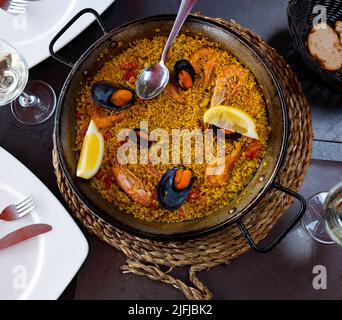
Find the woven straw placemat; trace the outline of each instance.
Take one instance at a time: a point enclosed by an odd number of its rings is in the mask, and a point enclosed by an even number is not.
[[[247,251],[249,247],[236,225],[231,225],[222,231],[203,237],[183,242],[164,242],[154,241],[134,236],[110,225],[96,216],[84,205],[73,191],[61,170],[56,149],[56,142],[54,137],[53,163],[60,191],[74,214],[91,233],[110,245],[123,252],[127,258],[127,264],[121,267],[124,273],[133,273],[145,276],[153,280],[158,280],[169,284],[182,291],[187,299],[210,299],[214,296],[199,279],[196,273],[228,262]],[[287,103],[290,128],[289,129],[289,142],[285,159],[276,181],[280,184],[293,190],[298,191],[303,180],[310,162],[312,146],[312,135],[311,112],[309,105],[295,74],[291,68],[280,55],[257,35],[248,29],[243,28],[234,21],[228,22],[222,19],[206,18],[210,21],[214,21],[229,27],[253,44],[257,50],[263,53],[280,81]],[[256,242],[264,239],[275,224],[292,203],[293,199],[286,194],[271,190],[249,214],[244,218],[244,222]],[[174,278],[170,273],[173,268],[186,266],[189,268],[189,278],[191,287],[179,279]]]

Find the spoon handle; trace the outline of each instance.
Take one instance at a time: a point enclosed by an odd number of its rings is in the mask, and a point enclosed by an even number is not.
[[[176,37],[184,22],[197,0],[182,0],[176,19],[173,26],[170,34],[168,38],[162,54],[161,63],[164,64],[165,60],[170,49]]]

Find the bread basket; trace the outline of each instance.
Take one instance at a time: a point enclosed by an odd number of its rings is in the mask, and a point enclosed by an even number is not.
[[[288,18],[291,36],[294,42],[294,46],[300,53],[308,67],[313,71],[320,76],[324,83],[330,86],[330,88],[342,91],[342,69],[336,72],[327,71],[317,62],[313,59],[305,45],[306,40],[308,35],[312,29],[313,25],[313,20],[318,14],[314,12],[314,8],[319,5],[327,7],[327,22],[330,26],[334,26],[336,20],[342,20],[342,0],[290,0],[288,7]]]

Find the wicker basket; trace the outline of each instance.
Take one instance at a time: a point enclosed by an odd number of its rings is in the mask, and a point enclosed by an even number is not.
[[[196,274],[201,271],[207,270],[221,264],[226,264],[248,251],[249,246],[236,225],[230,225],[225,229],[206,236],[182,242],[162,242],[138,237],[110,225],[96,215],[77,197],[62,170],[57,153],[56,142],[54,137],[53,163],[59,188],[66,202],[74,214],[91,234],[93,234],[106,243],[123,252],[127,256],[126,264],[121,267],[123,272],[144,276],[156,281],[162,281],[180,290],[189,299],[210,299],[214,296]],[[221,24],[233,30],[251,43],[255,49],[259,51],[271,65],[273,71],[280,80],[288,107],[289,123],[289,142],[282,168],[277,177],[277,182],[293,190],[298,191],[303,181],[311,159],[312,141],[312,131],[311,110],[300,84],[293,70],[277,52],[263,41],[258,35],[234,22],[210,17],[202,17],[209,21]],[[251,234],[257,243],[265,238],[290,206],[293,199],[285,194],[281,194],[271,189],[255,208],[244,218],[244,222],[251,230]],[[188,281],[185,282],[173,275],[170,271],[181,267],[188,267]]]
[[[330,72],[322,68],[311,56],[305,45],[306,40],[308,35],[312,29],[313,25],[313,19],[318,15],[314,12],[314,8],[319,5],[327,7],[327,23],[333,27],[336,20],[342,20],[342,0],[290,0],[288,8],[288,16],[290,31],[295,47],[299,51],[308,67],[313,71],[320,76],[323,81],[335,89],[342,91],[342,69],[336,72]]]

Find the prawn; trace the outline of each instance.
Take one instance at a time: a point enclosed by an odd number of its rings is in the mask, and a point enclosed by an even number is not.
[[[184,102],[182,97],[178,90],[173,84],[169,82],[165,88],[164,90],[167,95],[169,96],[177,102],[181,104],[185,103]]]
[[[228,183],[229,177],[233,169],[235,164],[241,156],[242,149],[238,146],[230,155],[226,155],[224,159],[216,159],[212,162],[207,165],[205,173],[205,177],[206,181],[210,186],[215,187],[219,187]]]
[[[216,54],[214,50],[210,48],[200,48],[193,53],[190,58],[190,61],[197,75],[198,73],[203,80],[203,84],[206,89],[209,85],[216,65]]]
[[[113,176],[120,187],[132,200],[144,206],[152,207],[156,207],[157,203],[156,202],[156,194],[147,189],[142,180],[138,178],[135,174],[125,167],[121,166],[118,162],[115,161],[112,168],[112,172]]]
[[[105,116],[93,115],[91,118],[95,123],[98,129],[107,129],[115,125],[115,123],[117,123],[123,120],[127,114],[127,110],[123,110],[123,111],[117,113],[113,115],[107,116]]]
[[[159,180],[161,179],[163,175],[153,164],[149,163],[146,170],[147,172],[147,173],[156,178]]]
[[[218,105],[225,101],[229,102],[233,100],[242,89],[246,83],[248,79],[249,74],[242,66],[236,65],[231,65],[226,67],[218,77],[215,86],[213,95],[211,101],[211,107]]]

